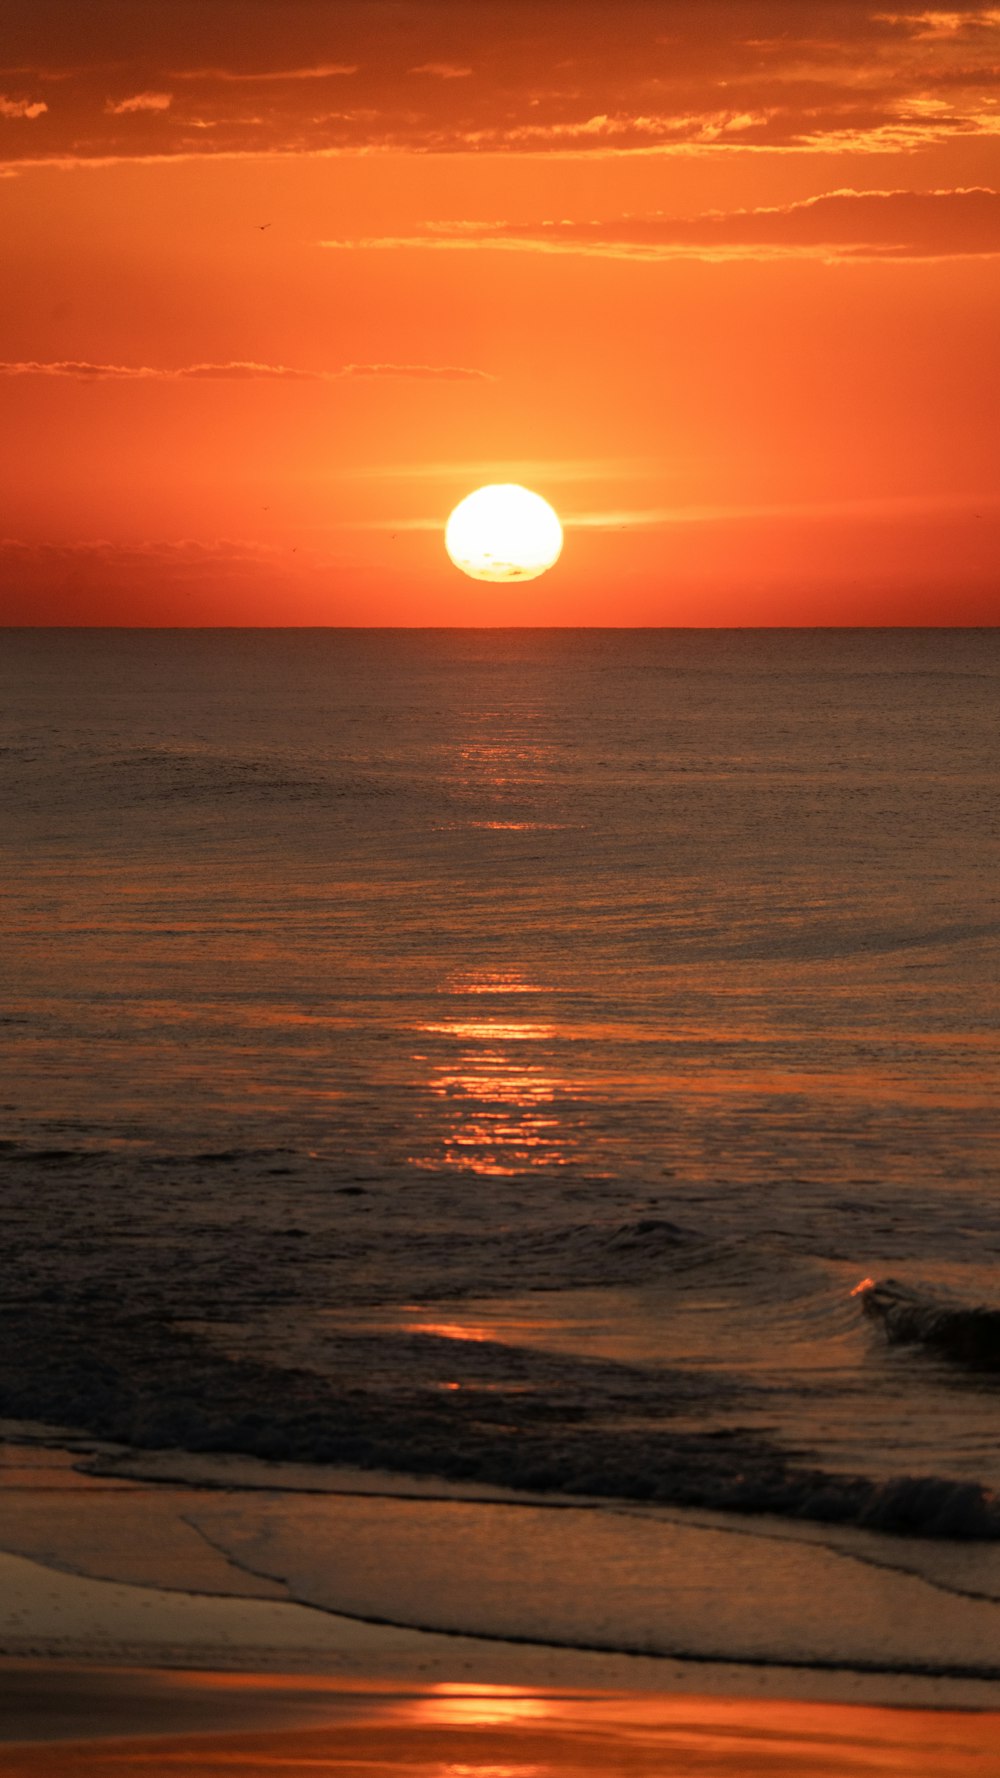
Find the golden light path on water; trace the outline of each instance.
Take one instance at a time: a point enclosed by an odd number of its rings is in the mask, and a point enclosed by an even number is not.
[[[557,1110],[559,1094],[571,1088],[547,1063],[534,1061],[529,1046],[553,1039],[558,1031],[551,1023],[526,1017],[483,1016],[423,1022],[417,1028],[422,1034],[459,1041],[460,1055],[434,1063],[428,1083],[431,1094],[446,1107],[446,1120],[436,1152],[410,1157],[411,1163],[424,1167],[446,1166],[486,1177],[515,1177],[525,1169],[562,1166],[567,1162],[565,1131]],[[545,991],[513,971],[493,971],[457,979],[448,984],[448,995],[490,996],[529,995]]]

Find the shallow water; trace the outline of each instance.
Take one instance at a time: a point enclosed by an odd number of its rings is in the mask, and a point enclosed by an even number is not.
[[[11,632],[3,640],[0,764],[6,996],[0,1013],[3,1187],[12,1263],[8,1310],[21,1354],[0,1376],[0,1408],[137,1443],[378,1464],[408,1472],[791,1514],[939,1535],[997,1536],[997,1372],[865,1313],[853,1286],[894,1276],[922,1303],[966,1303],[996,1300],[997,865],[997,632],[890,632]]]

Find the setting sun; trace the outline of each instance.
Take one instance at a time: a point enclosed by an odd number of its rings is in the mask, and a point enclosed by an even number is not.
[[[996,1198],[997,710],[1000,699],[1000,0],[133,0],[35,0],[0,12],[0,812],[4,1003],[0,1008],[0,1205],[17,1287],[0,1311],[0,1778],[418,1777],[1000,1778],[1000,1209]]]
[[[517,484],[494,484],[483,487],[463,499],[450,515],[445,532],[445,544],[450,559],[462,572],[475,579],[498,582],[533,580],[553,566],[562,551],[563,539],[562,527],[554,510],[541,496]]]

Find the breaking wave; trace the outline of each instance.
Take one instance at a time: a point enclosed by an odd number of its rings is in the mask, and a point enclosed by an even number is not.
[[[909,1287],[891,1277],[881,1281],[865,1280],[856,1290],[865,1313],[877,1321],[892,1344],[917,1345],[961,1365],[980,1371],[1000,1372],[1000,1309],[982,1305],[969,1305]]]
[[[241,1454],[273,1461],[349,1466],[541,1492],[785,1516],[821,1524],[852,1525],[905,1536],[1000,1540],[1000,1500],[976,1482],[922,1475],[884,1479],[838,1474],[797,1462],[767,1437],[733,1424],[692,1430],[692,1413],[727,1403],[732,1422],[744,1385],[721,1379],[542,1352],[488,1340],[463,1343],[424,1335],[342,1335],[326,1355],[325,1374],[260,1362],[251,1356],[228,1353],[204,1338],[151,1316],[75,1324],[54,1305],[45,1339],[0,1344],[0,1416],[75,1427],[138,1449]]]

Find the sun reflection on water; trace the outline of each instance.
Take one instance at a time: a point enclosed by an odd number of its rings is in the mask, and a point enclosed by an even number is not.
[[[470,974],[459,974],[451,978],[448,985],[448,991],[453,994],[475,995],[516,994],[537,994],[545,992],[540,985],[524,980],[519,972],[511,970],[491,970]]]
[[[571,1084],[552,1067],[550,1051],[534,1056],[528,1046],[550,1044],[557,1027],[541,1018],[505,1016],[499,1007],[496,1014],[473,1017],[444,1017],[417,1025],[422,1038],[439,1039],[437,1058],[427,1057],[430,1072],[424,1086],[444,1114],[432,1152],[410,1156],[411,1163],[424,1168],[446,1167],[485,1177],[511,1177],[528,1170],[567,1165],[567,1132],[558,1108],[559,1099]],[[450,980],[443,991],[449,997],[539,994],[545,991],[514,970],[462,974]]]

